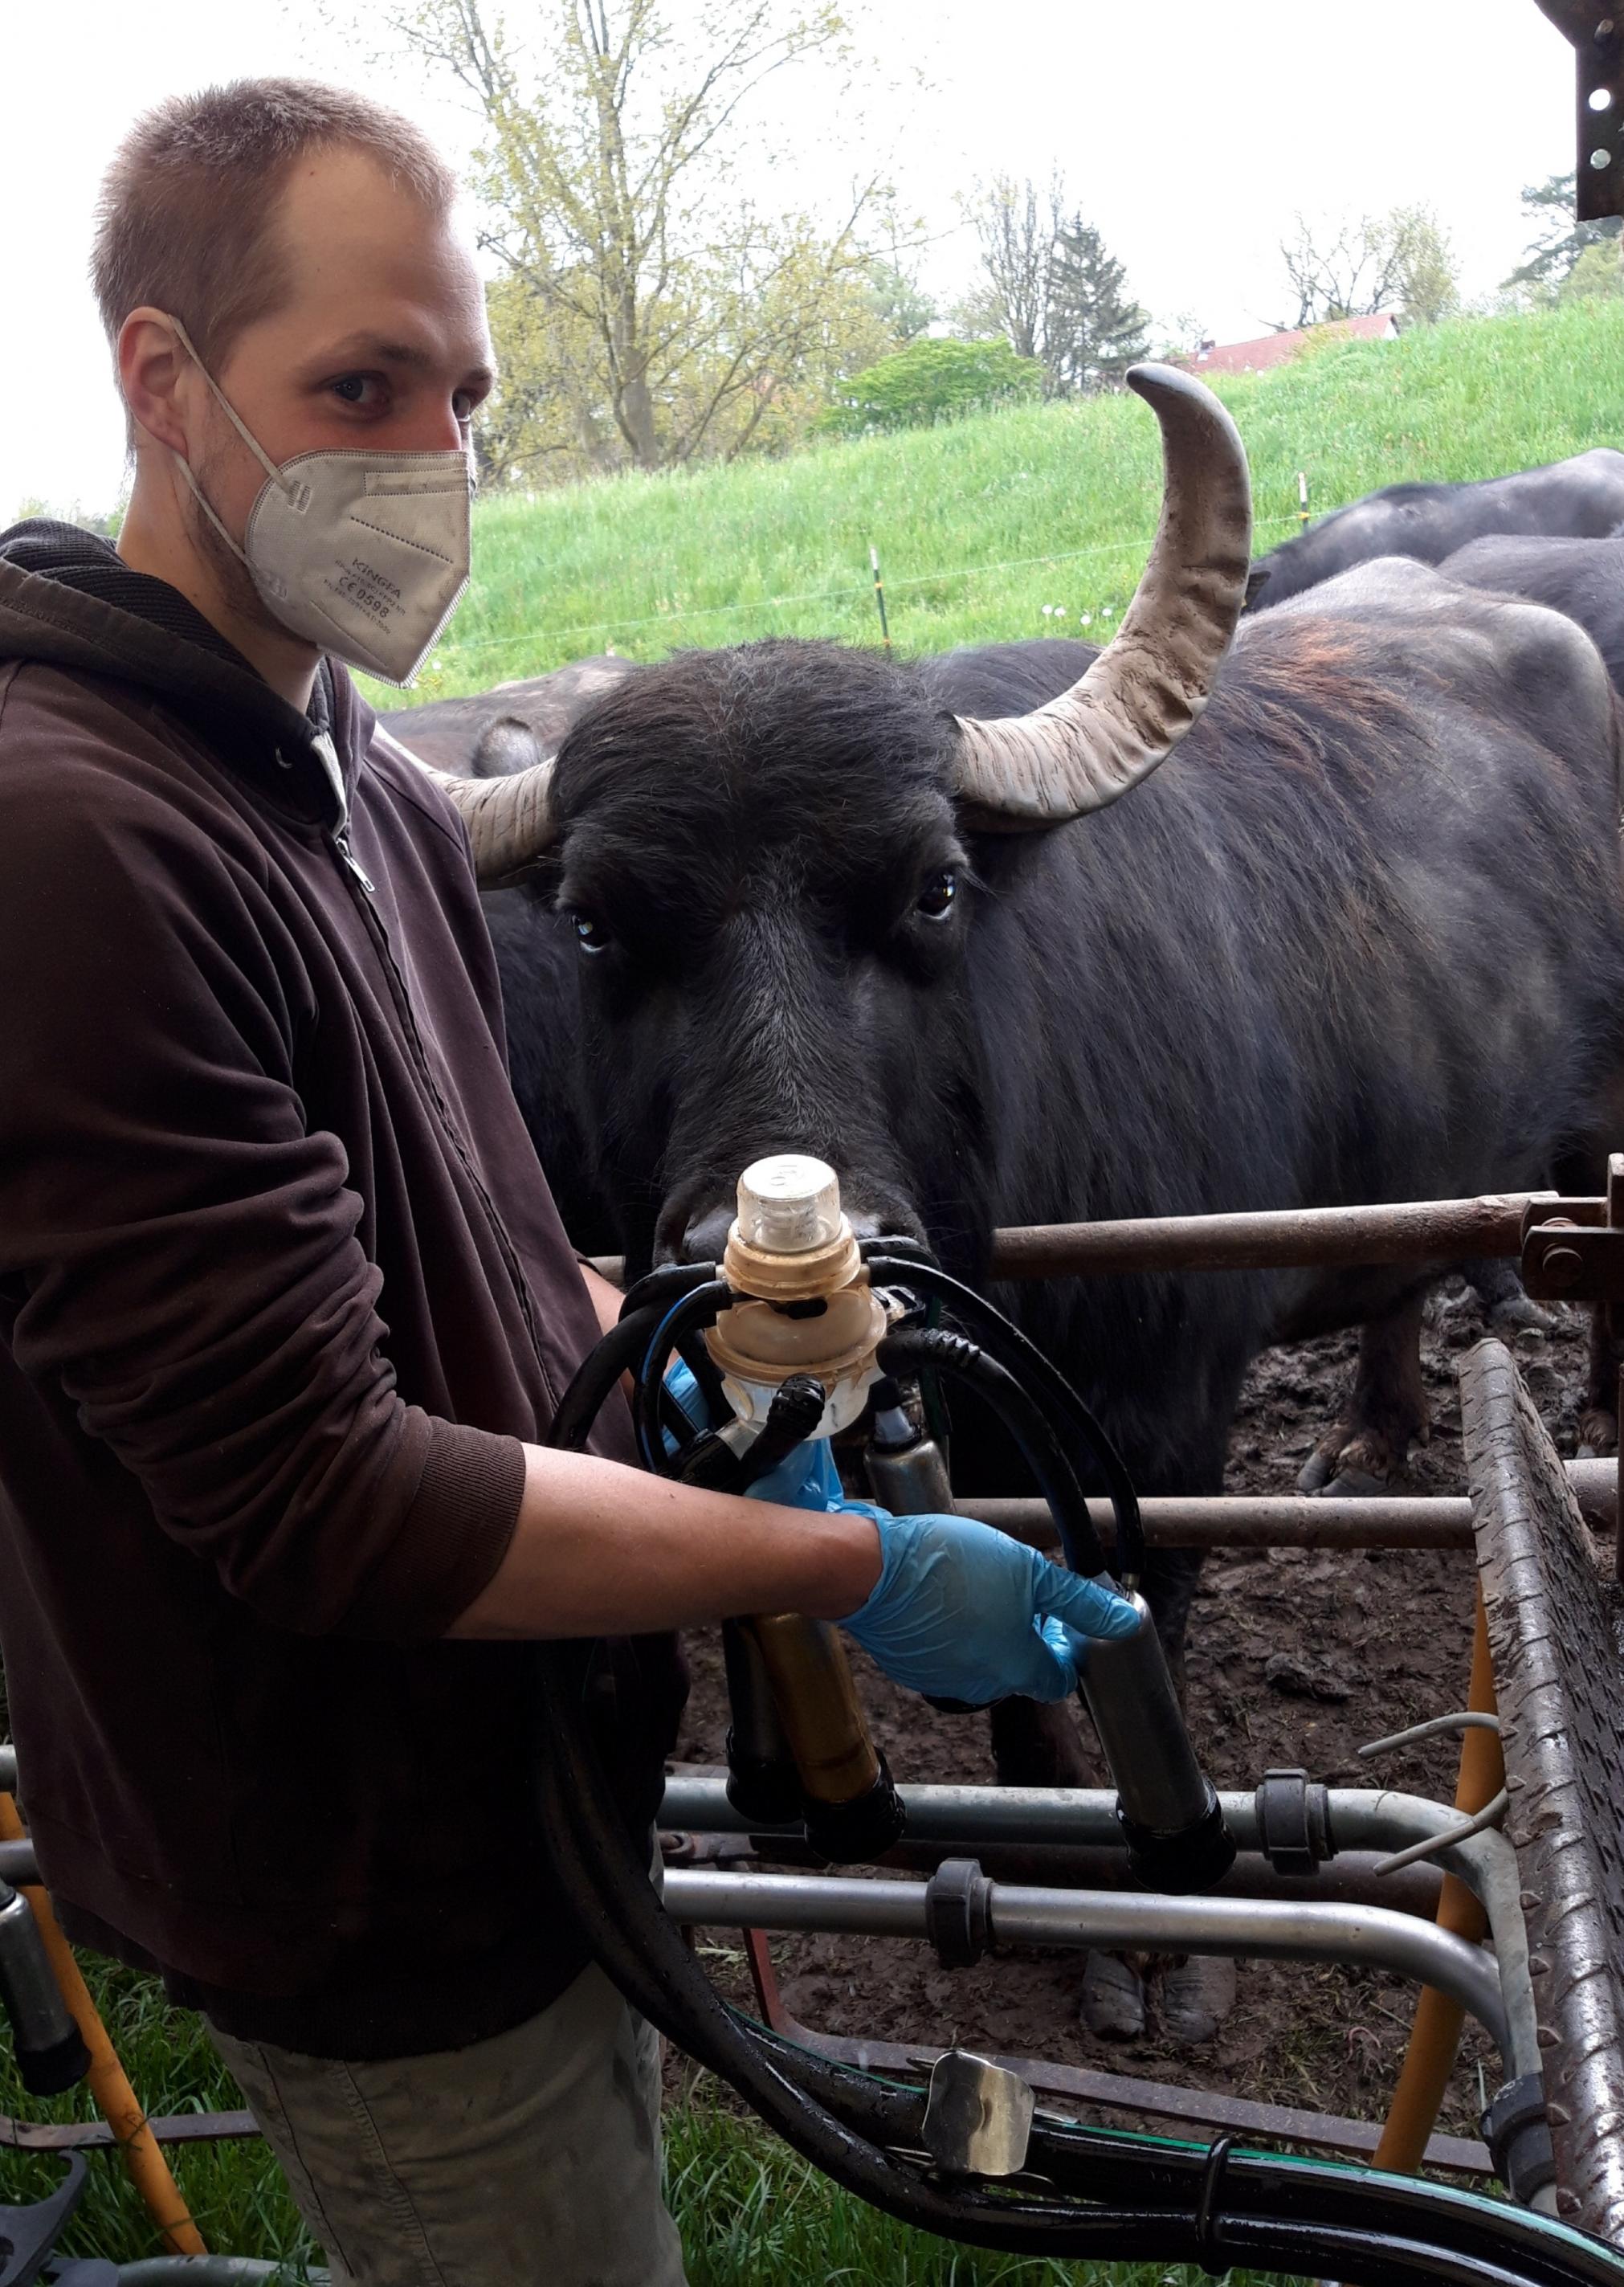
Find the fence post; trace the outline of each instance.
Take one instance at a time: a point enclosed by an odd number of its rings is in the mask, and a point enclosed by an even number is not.
[[[877,548],[871,544],[869,550],[872,570],[874,591],[882,632],[884,648],[890,651],[891,644],[880,566]]]

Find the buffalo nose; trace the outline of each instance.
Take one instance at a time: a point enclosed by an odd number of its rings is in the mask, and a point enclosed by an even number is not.
[[[690,1262],[719,1262],[725,1249],[733,1218],[731,1207],[718,1207],[690,1221],[684,1231],[681,1252],[682,1260]]]

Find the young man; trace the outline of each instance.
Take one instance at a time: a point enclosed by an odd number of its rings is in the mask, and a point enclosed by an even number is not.
[[[682,2262],[658,2192],[655,2044],[594,1967],[556,1892],[524,1766],[527,1639],[614,1634],[603,1732],[629,1821],[649,1827],[682,1698],[671,1628],[763,1607],[845,1618],[889,1673],[948,1696],[1067,1690],[1077,1647],[1045,1613],[1099,1634],[1129,1623],[1121,1601],[962,1521],[795,1513],[671,1485],[636,1473],[621,1412],[579,1457],[540,1447],[560,1394],[618,1299],[575,1263],[506,1084],[498,991],[460,822],[426,777],[382,746],[341,660],[406,679],[456,599],[467,571],[469,425],[493,378],[479,279],[452,220],[453,179],[408,123],[354,95],[269,81],[169,102],[136,125],[106,177],[93,272],[126,405],[137,473],[118,548],[37,521],[0,540],[0,1633],[29,1815],[43,1870],[73,1936],[162,1974],[173,1996],[204,2013],[340,2276],[376,2283],[674,2283]]]

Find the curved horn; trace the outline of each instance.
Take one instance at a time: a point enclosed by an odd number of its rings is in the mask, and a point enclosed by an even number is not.
[[[374,734],[411,762],[442,791],[461,817],[469,831],[477,878],[483,888],[501,887],[520,878],[558,838],[550,803],[551,756],[506,775],[485,778],[461,777],[435,769],[380,725]]]
[[[990,831],[1016,831],[1052,826],[1103,807],[1130,790],[1165,758],[1202,713],[1244,603],[1250,544],[1250,494],[1246,455],[1234,423],[1218,399],[1194,376],[1152,363],[1131,369],[1128,384],[1149,403],[1162,428],[1165,486],[1161,518],[1149,561],[1116,637],[1076,685],[1045,706],[1021,716],[990,720],[960,717],[955,789]]]

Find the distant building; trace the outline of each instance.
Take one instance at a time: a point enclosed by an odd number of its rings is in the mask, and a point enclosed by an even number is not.
[[[1396,313],[1387,311],[1370,315],[1330,321],[1309,328],[1277,332],[1242,343],[1221,345],[1204,340],[1197,351],[1172,361],[1187,370],[1203,375],[1217,373],[1232,374],[1267,370],[1290,360],[1310,344],[1332,340],[1390,341],[1398,338],[1399,328]]]

